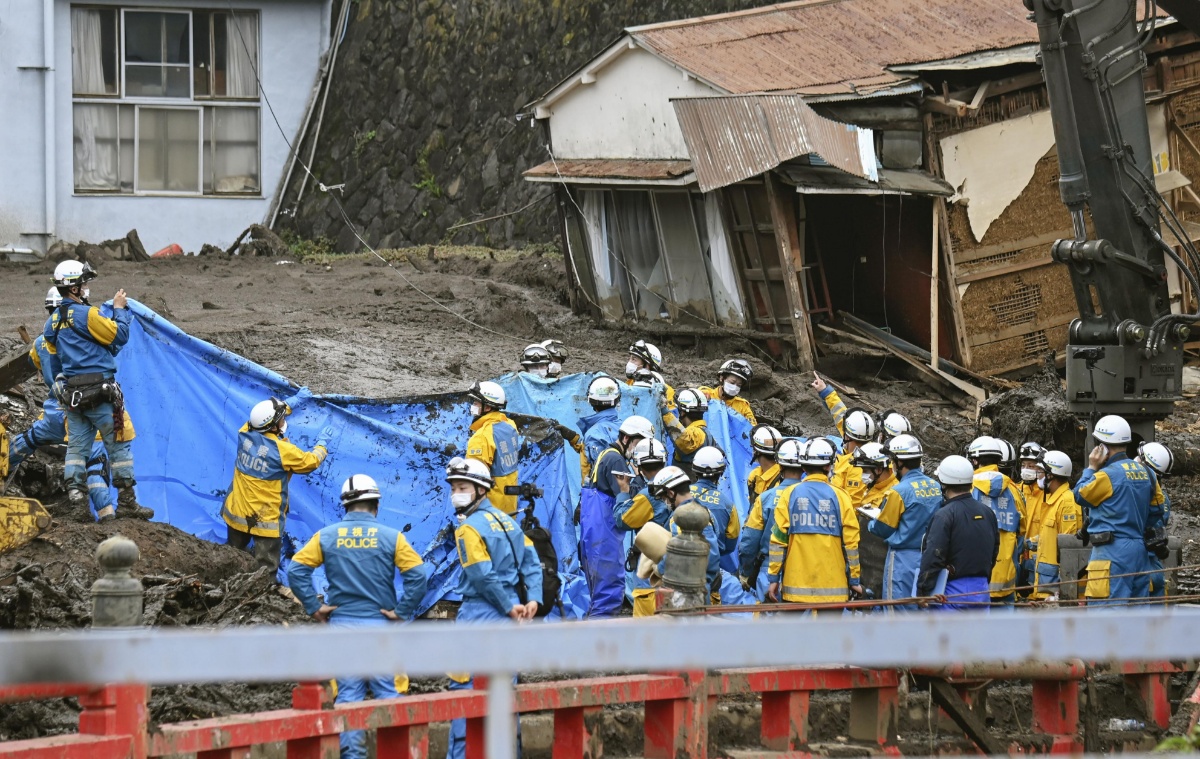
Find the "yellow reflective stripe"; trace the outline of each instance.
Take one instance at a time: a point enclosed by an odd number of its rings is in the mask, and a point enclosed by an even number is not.
[[[1010,581],[998,583],[995,582],[989,583],[989,591],[993,593],[1005,591],[1012,591],[1015,587],[1015,580],[1010,580]]]
[[[817,587],[794,587],[785,585],[783,588],[784,593],[789,595],[806,596],[844,596],[848,595],[848,587],[827,587],[823,588]]]
[[[245,531],[249,531],[251,527],[249,523],[245,518],[232,513],[228,508],[227,505],[223,505],[222,513],[227,522],[245,528]],[[275,521],[268,522],[264,521],[257,521],[254,526],[255,529],[262,530],[279,530],[279,523]]]

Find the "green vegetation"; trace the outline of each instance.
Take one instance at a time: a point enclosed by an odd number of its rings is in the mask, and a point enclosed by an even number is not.
[[[1188,734],[1183,736],[1175,736],[1164,739],[1154,750],[1155,753],[1192,753],[1200,751],[1200,723]]]
[[[335,256],[333,239],[322,236],[313,239],[306,238],[291,230],[281,230],[280,236],[297,260],[307,262],[318,261]]]
[[[355,141],[353,151],[353,156],[357,159],[366,145],[374,140],[377,135],[377,131],[373,129],[366,132],[361,132],[355,131]]]

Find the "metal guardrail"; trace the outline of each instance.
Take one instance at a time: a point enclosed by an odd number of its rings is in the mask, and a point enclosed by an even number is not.
[[[1200,608],[1117,609],[1092,612],[926,613],[812,619],[795,616],[755,620],[665,619],[524,625],[454,625],[420,624],[389,628],[268,627],[215,630],[99,630],[58,633],[0,633],[0,684],[43,683],[176,683],[238,681],[300,681],[401,671],[420,676],[437,676],[449,671],[468,671],[489,677],[488,714],[510,715],[514,712],[513,672],[557,672],[705,670],[741,667],[815,667],[833,663],[871,668],[942,666],[960,662],[985,663],[1079,659],[1098,662],[1137,662],[1200,659]],[[487,756],[510,757],[515,743],[513,719],[486,719]]]

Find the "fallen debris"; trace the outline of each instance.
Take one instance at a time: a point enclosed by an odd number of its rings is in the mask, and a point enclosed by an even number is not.
[[[258,224],[252,224],[242,232],[226,252],[229,255],[258,256],[265,256],[278,257],[291,255],[292,252],[288,246],[277,234],[266,227]]]

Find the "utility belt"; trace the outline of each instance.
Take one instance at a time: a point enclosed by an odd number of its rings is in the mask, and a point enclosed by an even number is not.
[[[103,373],[90,373],[72,376],[66,379],[65,390],[59,398],[60,403],[69,411],[86,411],[108,402],[117,403],[121,397],[120,387],[115,379],[107,378]]]
[[[1089,531],[1088,535],[1091,545],[1096,546],[1101,546],[1111,544],[1115,538],[1112,531],[1093,533]]]
[[[1169,557],[1170,551],[1168,545],[1168,536],[1164,527],[1153,527],[1146,530],[1144,537],[1144,543],[1147,550],[1160,560],[1164,560]]]

